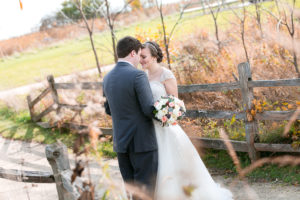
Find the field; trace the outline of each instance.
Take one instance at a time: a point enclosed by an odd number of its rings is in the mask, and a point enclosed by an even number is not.
[[[0,90],[4,90],[44,80],[48,74],[52,74],[55,76],[59,76],[76,72],[88,69],[95,68],[96,66],[89,39],[87,35],[83,35],[76,38],[71,37],[54,43],[49,46],[45,45],[38,48],[29,49],[23,52],[17,52],[11,56],[0,58]],[[182,22],[178,25],[176,30],[172,39],[176,45],[181,41],[183,41],[191,35],[203,29],[213,36],[213,21],[211,15],[202,15],[201,11],[189,13],[184,15]],[[160,25],[160,19],[157,17],[154,19],[141,22],[136,22],[127,26],[118,26],[116,31],[117,39],[129,34],[133,36],[145,32],[149,35],[153,36],[158,34],[158,29]],[[111,42],[109,30],[105,30],[94,35],[98,55],[102,66],[113,63],[113,57],[111,53]],[[220,29],[225,30],[230,27],[231,22],[234,18],[234,14],[229,10],[219,14],[218,22]],[[178,17],[178,14],[172,14],[166,17],[166,26],[169,32]],[[269,8],[275,6],[271,1],[263,4],[264,7]],[[254,12],[254,6],[246,8],[252,13]]]

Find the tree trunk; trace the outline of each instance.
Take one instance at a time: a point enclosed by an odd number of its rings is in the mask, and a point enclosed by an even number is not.
[[[114,33],[114,28],[112,25],[111,30],[112,44],[113,48],[114,58],[115,64],[117,62],[118,58],[116,50],[116,39]]]
[[[215,17],[213,17],[214,21],[215,29],[215,34],[217,42],[218,49],[220,52],[221,48],[221,44],[219,38],[218,31],[217,18]]]
[[[163,29],[164,38],[164,42],[166,53],[168,65],[168,66],[171,71],[171,67],[170,58],[169,51],[168,47],[169,48],[166,36],[166,32],[165,28],[164,19],[162,11],[162,8],[159,9],[160,12],[160,16]]]
[[[246,58],[248,63],[250,64],[250,62],[248,54],[246,45],[245,40],[245,27],[246,15],[245,6],[243,9],[243,19],[241,21],[241,34],[243,46]],[[244,4],[244,1],[243,2]]]
[[[262,29],[261,20],[260,5],[258,5],[257,1],[255,1],[256,15],[256,19],[261,33],[261,37],[263,37],[263,33]]]
[[[115,36],[114,33],[114,26],[111,20],[111,16],[109,8],[108,0],[105,0],[106,6],[107,16],[108,24],[110,29],[112,41],[113,53],[114,57],[114,61],[117,62],[118,58],[116,52]]]
[[[298,67],[297,56],[295,48],[294,38],[292,38],[292,41],[293,45],[292,43],[293,47],[293,62],[296,72],[298,76],[299,79],[300,77],[300,75]]]
[[[95,58],[97,67],[100,77],[102,77],[102,75],[100,67],[100,63],[99,62],[97,53],[95,48],[92,34],[94,33],[90,32],[89,33],[90,40],[92,47]]]
[[[100,77],[102,77],[102,75],[99,62],[97,54],[94,43],[93,38],[93,30],[90,28],[84,13],[83,12],[81,5],[80,5],[78,1],[77,3],[79,4],[77,5],[81,15],[82,15],[82,17],[84,21],[89,34],[89,36],[92,47],[96,62],[97,67],[99,74]]]

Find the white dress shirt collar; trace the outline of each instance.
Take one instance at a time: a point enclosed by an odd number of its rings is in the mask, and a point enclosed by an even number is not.
[[[118,58],[118,62],[124,62],[129,64],[134,67],[134,65],[130,62],[125,60],[119,59]]]

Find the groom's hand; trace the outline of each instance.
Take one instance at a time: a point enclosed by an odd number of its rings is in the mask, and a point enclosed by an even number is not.
[[[109,105],[107,99],[104,104],[105,109],[105,113],[111,116],[111,113]]]
[[[111,116],[111,113],[109,105],[107,99],[106,100],[104,103],[105,113]],[[103,97],[106,97],[104,91],[104,87],[103,90]]]

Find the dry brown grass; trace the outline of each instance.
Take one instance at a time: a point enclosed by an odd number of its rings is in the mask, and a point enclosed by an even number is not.
[[[56,27],[49,29],[41,31],[28,34],[22,36],[9,39],[0,41],[0,57],[10,56],[16,52],[22,52],[29,49],[43,47],[41,46],[46,46],[51,44],[56,43],[62,40],[71,38],[75,38],[82,35],[86,33],[83,22],[76,24],[72,24],[66,25],[62,27]],[[94,26],[97,31],[101,31],[105,29],[105,23],[102,19],[98,19],[94,21]],[[90,20],[89,23],[93,23]]]
[[[179,55],[173,66],[176,67],[175,73],[180,84],[199,84],[229,82],[235,82],[238,77],[237,69],[237,65],[246,60],[241,42],[238,24],[233,24],[228,32],[221,33],[223,40],[223,48],[219,53],[214,39],[209,36],[205,30],[199,31],[199,33],[192,35],[180,44],[176,44],[179,48]],[[292,54],[289,43],[284,43],[282,39],[275,39],[278,38],[284,38],[286,42],[290,40],[284,29],[280,34],[273,31],[269,31],[264,38],[261,38],[259,31],[254,19],[249,18],[247,22],[246,27],[246,43],[250,60],[253,80],[268,80],[298,78],[294,67],[291,62]],[[241,107],[240,102],[241,96],[239,90],[236,91],[215,93],[196,93],[191,96],[185,95],[181,96],[188,105],[191,104],[195,107],[195,100],[199,108],[206,109],[214,109],[237,110]],[[295,109],[296,100],[299,100],[300,92],[298,87],[277,87],[275,88],[255,88],[254,92],[255,98],[270,102],[285,101],[293,104]],[[276,27],[276,21],[271,18],[269,18],[264,27],[270,30],[268,27]],[[299,26],[296,32],[300,32]],[[300,42],[298,38],[295,42]]]

